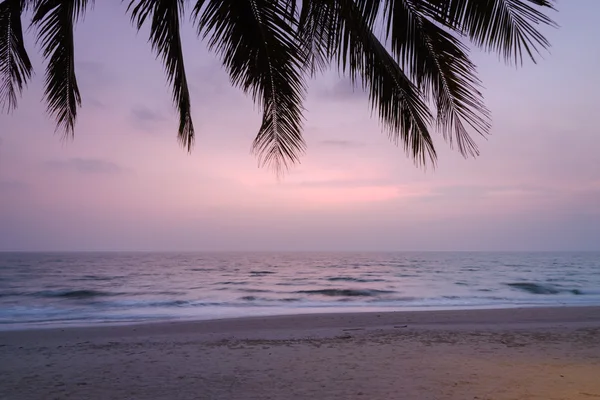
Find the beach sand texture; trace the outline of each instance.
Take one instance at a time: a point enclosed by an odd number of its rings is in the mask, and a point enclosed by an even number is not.
[[[188,322],[170,322],[141,325],[11,331],[0,332],[0,400],[45,399],[309,399],[313,400],[344,399],[477,399],[481,400],[528,399],[600,399],[600,308],[596,307],[561,308],[308,315]]]

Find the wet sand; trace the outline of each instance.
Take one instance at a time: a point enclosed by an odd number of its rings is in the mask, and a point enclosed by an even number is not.
[[[545,399],[600,399],[600,307],[562,307],[550,308],[303,315],[188,322],[169,322],[124,326],[106,326],[89,328],[41,329],[0,332],[0,399],[150,399],[367,399],[371,400],[388,399]]]

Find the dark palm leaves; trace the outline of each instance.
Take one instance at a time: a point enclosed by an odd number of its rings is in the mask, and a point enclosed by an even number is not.
[[[394,142],[402,141],[405,148],[417,163],[424,164],[429,160],[435,161],[436,155],[428,128],[431,116],[421,97],[418,89],[409,79],[393,57],[389,53],[374,34],[368,22],[374,20],[376,10],[363,7],[351,0],[320,0],[314,2],[313,15],[305,16],[310,25],[316,25],[315,31],[321,36],[325,31],[325,40],[316,37],[325,48],[318,49],[319,54],[324,54],[334,59],[344,73],[349,73],[353,82],[359,78],[364,88],[368,89],[372,107],[376,110]]]
[[[414,0],[427,15],[436,21],[466,36],[477,45],[500,55],[508,62],[513,61],[520,64],[523,60],[523,51],[535,62],[535,55],[542,49],[548,48],[550,44],[547,40],[536,28],[540,25],[557,26],[540,8],[553,9],[554,0]]]
[[[420,11],[411,0],[386,0],[384,7],[384,21],[388,37],[391,43],[392,51],[416,84],[433,103],[436,109],[436,123],[451,145],[455,140],[462,155],[477,155],[477,148],[466,127],[465,123],[476,132],[482,134],[487,133],[490,127],[488,110],[484,106],[482,96],[478,89],[480,84],[475,74],[475,67],[469,59],[463,44],[440,27],[423,16]]]
[[[39,0],[35,5],[35,11],[32,22],[38,29],[38,42],[41,42],[44,57],[48,60],[46,71],[46,84],[45,93],[48,104],[48,110],[50,114],[54,115],[57,121],[57,129],[62,128],[67,135],[73,135],[77,112],[77,107],[82,104],[75,73],[73,25],[83,13],[89,0]]]
[[[191,114],[191,103],[184,64],[180,33],[180,18],[184,10],[184,0],[132,0],[128,8],[132,13],[132,19],[139,30],[149,16],[151,20],[150,40],[154,49],[163,60],[168,78],[173,87],[173,99],[179,111],[179,124],[178,137],[182,144],[191,150],[194,138],[194,129]]]
[[[538,29],[539,25],[555,25],[542,11],[553,8],[553,0],[196,0],[192,13],[200,36],[207,39],[209,47],[220,55],[233,83],[251,95],[263,110],[263,120],[253,146],[261,161],[279,171],[297,161],[304,148],[302,136],[302,114],[306,77],[335,64],[357,84],[361,84],[369,93],[371,104],[395,142],[401,141],[408,152],[420,165],[436,158],[429,130],[433,120],[452,145],[455,141],[460,152],[466,155],[478,153],[469,131],[485,134],[489,131],[489,112],[484,106],[475,69],[461,40],[467,40],[484,49],[498,53],[507,61],[521,63],[526,56],[533,59],[540,50],[550,46]],[[91,0],[0,0],[0,104],[10,110],[16,106],[17,97],[31,75],[31,65],[24,47],[20,18],[26,9],[30,9],[47,64],[45,93],[49,111],[68,135],[72,134],[80,99],[74,68],[73,25]],[[190,150],[194,136],[190,100],[179,30],[186,0],[128,0],[132,20],[138,28],[150,20],[150,42],[164,63],[168,79],[173,88],[173,99],[179,111],[179,139]],[[434,108],[433,116],[426,105],[428,101]],[[383,35],[375,34],[383,26]]]
[[[245,92],[250,93],[263,110],[262,124],[253,145],[261,163],[271,166],[278,172],[297,160],[304,147],[304,142],[301,134],[302,124],[302,103],[305,90],[305,83],[302,69],[304,61],[302,52],[298,51],[298,40],[296,31],[290,23],[288,3],[268,0],[237,0],[233,1],[207,0],[198,2],[194,11],[199,34],[208,39],[209,47],[220,55],[234,85],[241,87]]]
[[[0,4],[0,106],[9,111],[17,107],[17,98],[32,73],[32,66],[24,46],[21,19],[21,14],[25,5],[22,0],[6,0]]]

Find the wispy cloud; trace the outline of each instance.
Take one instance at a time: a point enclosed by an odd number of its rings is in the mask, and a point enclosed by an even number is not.
[[[104,72],[106,69],[105,65],[99,62],[91,61],[78,61],[76,64],[77,68],[78,68],[83,71],[94,73],[98,74]]]
[[[394,186],[391,182],[383,180],[369,179],[360,180],[350,179],[347,180],[343,179],[330,179],[326,180],[307,180],[298,182],[293,185],[304,187],[316,187],[339,188],[356,188],[376,186]]]
[[[130,114],[130,119],[132,124],[135,128],[148,133],[154,133],[160,129],[162,124],[167,120],[166,116],[160,112],[143,105],[136,105],[131,109]]]
[[[319,145],[325,147],[330,147],[349,148],[364,147],[365,143],[363,142],[347,140],[337,140],[333,139],[335,140],[323,140],[319,142]]]
[[[482,197],[513,196],[551,196],[557,194],[557,190],[551,187],[524,185],[447,185],[437,187],[432,193],[433,196],[440,197],[449,197],[458,198],[471,197],[469,198]]]
[[[366,92],[359,86],[353,86],[349,78],[342,78],[330,87],[321,91],[320,94],[322,98],[333,100],[345,100],[362,99],[367,96]]]
[[[155,122],[164,120],[166,118],[162,114],[142,105],[139,105],[132,108],[131,112],[134,119],[140,122]]]
[[[123,172],[123,169],[117,164],[113,162],[100,159],[84,158],[72,158],[67,160],[51,160],[44,163],[44,167],[55,170],[62,170],[73,171],[84,174],[115,174]]]
[[[0,193],[5,194],[7,194],[21,192],[27,189],[28,185],[24,182],[16,180],[0,180]]]
[[[190,75],[190,81],[188,84],[192,97],[192,104],[200,105],[204,108],[213,108],[217,109],[225,105],[229,106],[247,101],[246,97],[241,89],[233,86],[227,73],[223,68],[222,64],[215,61],[200,66],[192,69]]]
[[[94,87],[95,88],[104,88],[108,86],[113,86],[117,84],[119,79],[117,75],[112,73],[111,71],[104,63],[91,61],[80,61],[76,63],[76,68],[78,76],[83,83]]]
[[[107,107],[104,103],[97,99],[92,97],[90,97],[86,99],[86,103],[87,103],[92,106],[99,109],[107,109]]]

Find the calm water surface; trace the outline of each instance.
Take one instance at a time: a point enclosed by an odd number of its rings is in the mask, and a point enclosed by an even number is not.
[[[530,306],[600,305],[600,253],[146,253],[0,253],[0,329],[54,325],[58,326],[173,319],[210,319],[228,317],[319,312],[471,308]]]

